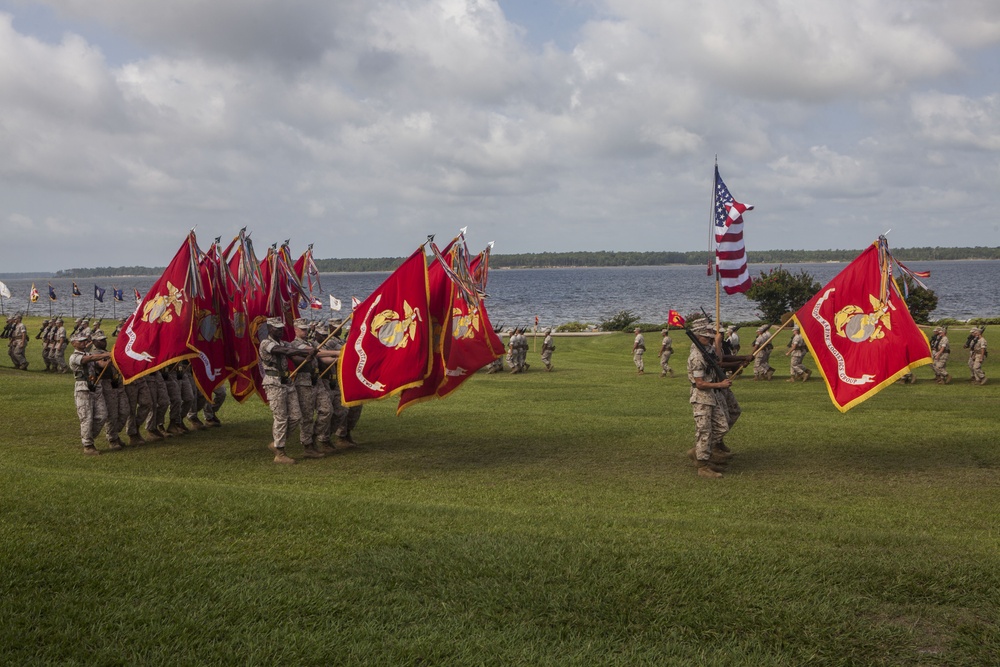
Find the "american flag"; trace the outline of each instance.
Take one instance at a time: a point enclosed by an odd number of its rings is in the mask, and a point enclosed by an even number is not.
[[[727,294],[746,292],[750,288],[751,284],[743,236],[743,212],[754,209],[753,207],[737,202],[732,196],[722,179],[716,165],[715,172],[715,219],[716,267],[721,285]]]

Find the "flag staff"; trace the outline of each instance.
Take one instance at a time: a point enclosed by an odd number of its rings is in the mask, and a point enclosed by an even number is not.
[[[709,264],[709,270],[711,273],[711,266],[715,252],[714,242],[715,228],[716,224],[715,219],[716,202],[718,187],[717,179],[718,177],[718,161],[716,153],[713,177],[712,192],[710,212],[709,241],[710,241]],[[716,334],[720,333],[721,319],[720,288],[720,279],[718,267],[718,263],[716,261],[715,274],[715,314]]]
[[[354,313],[353,312],[339,325],[321,342],[316,347],[317,349],[323,346],[328,341],[343,329],[343,328],[352,317]],[[312,357],[312,355],[310,355],[293,370],[289,375],[289,379],[293,379],[299,371]],[[317,377],[322,377],[322,373],[321,375]]]

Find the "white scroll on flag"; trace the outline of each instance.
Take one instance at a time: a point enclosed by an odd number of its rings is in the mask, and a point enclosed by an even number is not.
[[[743,213],[754,208],[735,201],[722,179],[716,165],[715,174],[715,221],[716,267],[721,285],[727,294],[746,292],[751,285],[743,235]]]
[[[336,311],[340,311],[342,307],[341,301],[337,299],[332,295],[329,295],[330,306],[331,310]]]

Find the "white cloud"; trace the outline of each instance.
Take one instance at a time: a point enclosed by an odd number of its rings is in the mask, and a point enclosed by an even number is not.
[[[94,238],[91,264],[132,263],[135,256],[172,252],[179,234],[196,225],[212,236],[249,226],[260,244],[289,236],[315,244],[318,256],[404,255],[428,233],[446,233],[465,225],[498,243],[497,252],[585,249],[687,249],[703,247],[702,220],[715,154],[734,193],[757,205],[755,247],[841,246],[846,233],[789,235],[786,231],[819,203],[836,202],[826,215],[832,225],[869,240],[868,228],[893,216],[892,202],[906,201],[909,225],[921,245],[984,242],[971,228],[940,237],[940,222],[967,191],[995,184],[1000,136],[996,73],[982,68],[1000,52],[1000,9],[985,0],[950,3],[856,0],[834,3],[708,1],[686,5],[655,0],[605,0],[565,50],[510,23],[494,0],[214,1],[46,0],[65,24],[45,33],[60,39],[37,39],[8,14],[0,14],[0,220],[4,232],[47,223],[68,236],[77,228],[117,234],[116,259]],[[75,258],[83,242],[47,243],[46,267],[32,263],[28,236],[0,248],[0,268],[60,268],[87,264]],[[128,60],[108,59],[101,37],[109,33],[136,46]]]

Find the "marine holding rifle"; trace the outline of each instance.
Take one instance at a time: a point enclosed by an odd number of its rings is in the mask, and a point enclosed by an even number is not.
[[[94,440],[102,429],[107,418],[107,410],[98,378],[97,363],[110,359],[110,352],[90,351],[91,342],[89,334],[77,333],[72,336],[70,341],[74,349],[69,359],[69,366],[74,376],[74,398],[78,417],[80,421],[80,430],[84,455],[99,455],[100,451],[95,447]]]
[[[721,356],[721,334],[717,334],[711,322],[703,317],[692,322],[687,331],[693,342],[687,363],[687,374],[691,385],[689,401],[692,405],[696,431],[694,448],[688,454],[695,461],[698,476],[709,478],[722,478],[723,467],[731,455],[716,448],[729,429],[728,404],[719,391],[731,387],[731,382],[708,347],[717,348],[715,354]]]

